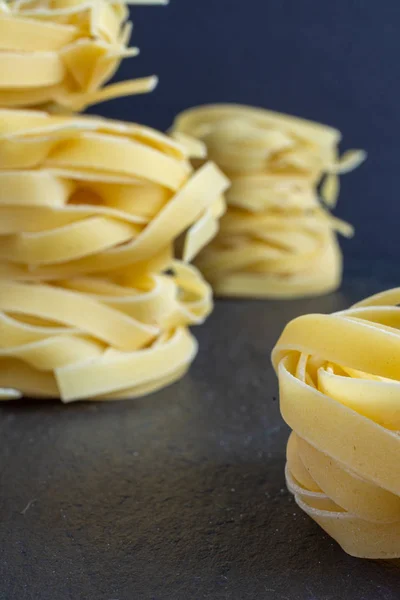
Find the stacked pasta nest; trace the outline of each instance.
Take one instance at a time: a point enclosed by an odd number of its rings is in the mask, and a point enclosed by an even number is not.
[[[230,179],[233,184],[227,194],[228,210],[222,222],[219,234],[199,258],[198,265],[212,285],[217,294],[231,296],[270,297],[290,297],[320,294],[336,289],[341,281],[342,259],[336,236],[336,231],[348,236],[352,234],[352,227],[331,216],[327,209],[335,206],[339,188],[338,175],[354,168],[365,158],[362,151],[349,151],[339,160],[337,147],[341,137],[339,132],[329,127],[265,110],[236,105],[214,105],[191,109],[178,116],[173,127],[174,136],[189,134],[206,143],[209,158],[215,161]],[[319,200],[320,190],[325,201],[324,207]]]
[[[223,194],[229,184],[224,175],[210,162],[194,174],[189,158],[205,156],[202,145],[185,137],[182,144],[146,127],[92,117],[52,115],[43,111],[3,108],[0,112],[0,376],[1,398],[8,399],[24,396],[56,397],[68,402],[80,399],[113,399],[139,396],[161,387],[179,378],[187,369],[196,354],[197,344],[187,327],[203,322],[212,307],[211,291],[197,270],[187,264],[215,233],[224,207]],[[68,31],[74,18],[89,24],[88,15],[103,2],[85,3],[61,1],[48,3],[56,12],[65,10]],[[27,92],[27,103],[62,102],[72,96],[37,94],[39,86],[33,95]],[[102,27],[108,31],[115,23],[110,16],[123,14],[121,2],[111,2]],[[22,3],[22,23],[30,5],[47,20],[48,10],[40,12],[36,2]],[[94,37],[88,32],[76,45],[90,46]],[[176,260],[175,246],[179,240],[183,260]],[[20,14],[15,12],[10,22],[20,27]],[[23,101],[25,91],[19,90],[19,102]],[[97,57],[97,51],[92,48],[88,54]]]
[[[367,558],[385,559],[400,557],[400,410],[400,330],[400,289],[394,289],[369,298],[345,311],[330,315],[307,315],[299,317],[287,325],[273,352],[273,363],[278,374],[282,415],[293,431],[288,442],[286,476],[289,490],[293,493],[299,506],[337,541],[351,555]]]
[[[122,59],[138,55],[138,48],[128,48],[132,25],[127,19],[129,14],[124,0],[9,0],[0,0],[0,106],[15,107],[43,107],[52,110],[79,111],[89,105],[118,96],[152,91],[158,80],[152,77],[102,87],[114,75]],[[130,3],[145,4],[163,4],[165,0],[129,0]]]

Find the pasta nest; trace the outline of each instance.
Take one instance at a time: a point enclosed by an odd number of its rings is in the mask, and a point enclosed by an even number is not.
[[[124,0],[31,0],[0,0],[0,107],[44,107],[51,110],[79,111],[92,104],[120,96],[147,92],[153,90],[158,80],[152,77],[115,84],[102,89],[105,83],[112,78],[124,58],[136,56],[139,52],[137,48],[128,48],[132,25],[128,20],[129,13]]]
[[[0,385],[6,398],[20,395],[61,397],[65,401],[86,398],[132,397],[155,389],[176,378],[188,367],[196,351],[196,345],[186,326],[202,322],[211,309],[211,291],[196,269],[174,259],[174,244],[180,240],[183,261],[191,260],[216,232],[219,218],[225,209],[223,194],[228,184],[226,177],[210,162],[194,173],[189,161],[189,154],[203,155],[202,145],[186,138],[184,146],[146,127],[90,117],[62,117],[34,111],[2,110],[0,114]]]
[[[287,325],[272,354],[273,363],[279,378],[281,413],[293,432],[288,442],[286,474],[288,488],[295,495],[296,503],[350,554],[359,557],[380,559],[400,557],[400,357],[400,287],[371,297],[342,312],[326,315],[308,315],[299,317]]]
[[[365,158],[362,151],[349,151],[339,160],[337,147],[341,137],[338,131],[329,127],[261,109],[232,105],[215,105],[191,109],[178,117],[173,127],[174,135],[189,134],[204,142],[207,146],[209,158],[217,163],[233,183],[227,194],[228,209],[218,236],[199,258],[198,265],[212,284],[217,294],[232,296],[287,297],[319,294],[335,289],[341,281],[342,259],[336,239],[336,232],[351,236],[353,228],[329,215],[328,208],[335,205],[339,189],[338,174],[355,168]],[[319,200],[319,184],[327,207],[323,207]]]

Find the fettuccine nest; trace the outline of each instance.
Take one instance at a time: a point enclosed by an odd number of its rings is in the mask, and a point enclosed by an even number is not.
[[[213,286],[216,294],[232,296],[269,297],[291,297],[321,294],[337,288],[341,281],[342,269],[342,257],[336,238],[337,231],[350,236],[353,228],[331,216],[327,209],[335,205],[339,189],[338,174],[355,168],[365,158],[362,151],[349,151],[339,160],[337,147],[341,137],[339,132],[329,127],[260,109],[234,105],[216,105],[191,109],[178,116],[173,127],[173,135],[177,137],[188,134],[206,143],[209,158],[217,163],[233,183],[227,194],[228,211],[222,222],[220,233],[199,258],[198,265]],[[326,207],[319,201],[319,187],[320,183]]]
[[[281,412],[284,419],[293,430],[288,444],[286,476],[289,490],[294,494],[297,504],[350,554],[357,557],[383,559],[400,557],[400,330],[400,289],[394,289],[369,298],[345,311],[330,315],[308,315],[299,317],[287,325],[273,352],[273,363],[279,378]]]
[[[214,235],[225,207],[223,196],[229,182],[211,162],[194,174],[188,154],[204,155],[201,145],[187,140],[187,146],[176,143],[162,134],[141,126],[88,117],[61,117],[33,111],[3,110],[0,114],[0,384],[7,399],[20,395],[60,397],[65,401],[80,399],[132,397],[146,393],[178,378],[188,367],[196,352],[196,344],[186,327],[202,322],[212,308],[211,290],[194,268],[174,259],[174,244],[178,238],[183,239],[183,261],[190,260]]]

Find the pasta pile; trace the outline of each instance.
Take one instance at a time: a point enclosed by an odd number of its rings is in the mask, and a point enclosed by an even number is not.
[[[337,148],[341,136],[338,131],[322,125],[264,110],[236,105],[214,105],[191,109],[178,116],[173,127],[173,135],[189,134],[203,141],[207,146],[209,158],[217,163],[233,183],[227,195],[228,211],[221,225],[220,233],[200,257],[197,264],[219,295],[280,298],[321,294],[337,288],[341,281],[342,269],[342,257],[336,238],[337,231],[350,237],[353,228],[332,217],[319,201],[318,186],[323,180],[322,193],[327,205],[334,207],[339,189],[338,174],[351,170],[364,160],[364,152],[350,151],[338,159]]]
[[[38,111],[2,109],[0,113],[0,384],[3,399],[21,396],[59,397],[66,402],[81,399],[109,399],[138,396],[159,388],[180,377],[190,364],[196,352],[196,343],[186,327],[202,322],[212,309],[211,290],[195,268],[174,259],[174,243],[181,239],[183,261],[191,260],[216,232],[218,220],[225,208],[223,196],[229,182],[213,164],[207,163],[194,174],[188,154],[204,155],[202,145],[188,140],[184,146],[146,127],[91,117],[54,116]]]
[[[381,559],[400,557],[400,307],[400,287],[371,297],[342,312],[329,315],[308,315],[299,317],[287,325],[272,354],[273,362],[279,378],[281,410],[284,419],[293,430],[288,444],[286,473],[288,488],[294,494],[297,504],[350,554],[359,557]]]
[[[138,48],[127,48],[133,24],[128,21],[127,2],[147,4],[165,4],[163,0],[11,0],[0,0],[0,107],[42,107],[50,110],[79,111],[92,104],[120,96],[151,91],[158,81],[152,77],[115,84],[102,89],[103,85],[113,76],[123,58],[138,55]]]

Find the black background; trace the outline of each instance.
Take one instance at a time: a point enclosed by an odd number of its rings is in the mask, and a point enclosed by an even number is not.
[[[400,245],[397,241],[397,222],[400,215],[398,149],[400,134],[399,93],[400,25],[400,3],[396,0],[321,0],[172,0],[168,7],[131,7],[135,27],[132,42],[141,48],[141,56],[125,61],[118,75],[118,79],[155,74],[160,76],[159,88],[151,95],[123,99],[96,107],[95,111],[107,116],[133,120],[165,130],[179,111],[198,104],[213,102],[237,102],[262,106],[320,121],[338,127],[343,133],[343,148],[358,147],[368,150],[368,162],[357,171],[342,178],[342,193],[337,214],[356,226],[356,238],[344,244],[346,255],[361,258],[396,259],[400,254]]]

